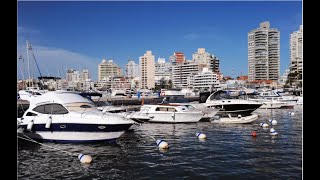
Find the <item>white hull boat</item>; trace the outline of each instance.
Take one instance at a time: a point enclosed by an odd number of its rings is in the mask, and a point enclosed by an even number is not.
[[[31,138],[57,142],[81,142],[104,141],[114,140],[118,138],[128,130],[134,123],[134,121],[125,118],[115,113],[103,112],[97,109],[91,101],[74,92],[62,91],[56,91],[52,92],[49,92],[37,97],[31,98],[29,108],[22,117],[17,119],[18,123],[19,135],[23,134]]]
[[[211,124],[212,123],[216,123],[231,124],[242,124],[251,123],[256,120],[258,119],[258,115],[257,114],[253,114],[248,116],[242,117],[241,116],[235,117],[230,117],[232,116],[221,118],[214,118],[210,119]]]
[[[139,113],[144,114],[150,117],[153,117],[147,122],[166,123],[195,123],[199,121],[203,117],[203,113],[200,111],[192,111],[188,109],[188,108],[184,106],[168,105],[143,105]]]

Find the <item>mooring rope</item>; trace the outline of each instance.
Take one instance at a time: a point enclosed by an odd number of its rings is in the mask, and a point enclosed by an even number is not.
[[[72,155],[74,156],[78,156],[78,154],[63,150],[58,148],[43,144],[44,143],[40,143],[36,141],[25,135],[23,135],[24,137],[17,136],[17,137],[25,140],[31,142],[44,146],[46,146],[46,147],[58,150]],[[25,137],[27,138],[24,138]]]

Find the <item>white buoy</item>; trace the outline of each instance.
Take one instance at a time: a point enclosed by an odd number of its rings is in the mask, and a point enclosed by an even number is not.
[[[88,155],[79,154],[78,159],[79,157],[80,162],[83,163],[88,164],[92,162],[92,157]]]
[[[277,120],[271,119],[269,119],[269,123],[272,125],[277,125]]]
[[[289,112],[289,115],[294,116],[296,114],[293,112]]]
[[[168,143],[166,141],[159,139],[161,140],[157,140],[156,143],[157,144],[159,148],[164,149],[168,149],[169,147]]]
[[[269,125],[266,123],[260,123],[260,126],[264,128],[268,127]]]
[[[31,131],[32,127],[33,127],[34,121],[33,120],[29,121],[29,122],[27,126],[27,130]]]
[[[197,132],[196,135],[199,139],[205,139],[206,137],[206,135],[200,132]]]
[[[52,121],[52,117],[49,117],[46,123],[45,128],[50,128]]]
[[[274,130],[276,129],[272,128],[270,130],[270,135],[274,136],[279,134]]]

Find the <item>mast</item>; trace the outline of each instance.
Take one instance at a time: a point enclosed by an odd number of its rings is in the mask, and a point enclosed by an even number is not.
[[[29,50],[29,44],[28,40],[26,40],[27,46],[27,53],[28,67],[28,78],[29,84],[28,82],[29,86],[30,88],[30,63],[29,52],[28,54]],[[33,87],[33,84],[32,85]]]

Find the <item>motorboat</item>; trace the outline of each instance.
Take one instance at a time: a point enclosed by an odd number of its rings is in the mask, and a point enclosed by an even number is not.
[[[206,106],[203,104],[196,103],[190,102],[185,98],[184,99],[184,95],[173,95],[171,96],[165,96],[161,104],[165,104],[176,105],[184,106],[191,110],[196,110],[200,111],[205,115],[201,118],[203,119],[207,119],[212,117],[220,110],[216,108],[210,108]]]
[[[191,110],[184,106],[178,105],[143,105],[138,113],[143,114],[153,118],[148,121],[148,122],[169,123],[193,123],[197,122],[203,117],[203,113],[201,111],[195,110]]]
[[[243,117],[240,115],[239,115],[236,117],[232,117],[231,115],[228,117],[221,118],[219,117],[215,117],[210,119],[210,122],[213,123],[231,124],[244,124],[251,123],[256,120],[258,119],[258,115],[257,114],[253,114],[248,116]]]
[[[262,103],[264,105],[260,106],[260,109],[278,109],[288,107],[287,102],[282,102],[277,100],[258,98],[249,98],[249,100],[250,100]]]
[[[236,117],[241,114],[241,117],[249,116],[253,112],[261,106],[263,105],[261,102],[257,102],[244,99],[241,99],[241,97],[242,93],[237,91],[222,90],[218,90],[210,95],[207,99],[204,105],[208,107],[213,107],[221,110],[216,114],[222,118],[225,117],[229,117],[229,114]]]
[[[29,107],[25,112],[21,118],[17,118],[19,132],[21,132],[25,135],[31,138],[57,142],[80,142],[103,141],[114,140],[118,138],[128,130],[135,122],[115,113],[103,112],[97,109],[93,102],[76,92],[66,91],[52,91],[36,97],[31,97]]]
[[[286,104],[281,107],[293,108],[294,105],[296,105],[298,100],[299,100],[297,96],[290,95],[282,93],[277,92],[273,90],[269,90],[271,91],[264,91],[259,93],[259,97],[262,99],[271,100],[276,101],[274,100],[279,101],[284,103]]]

